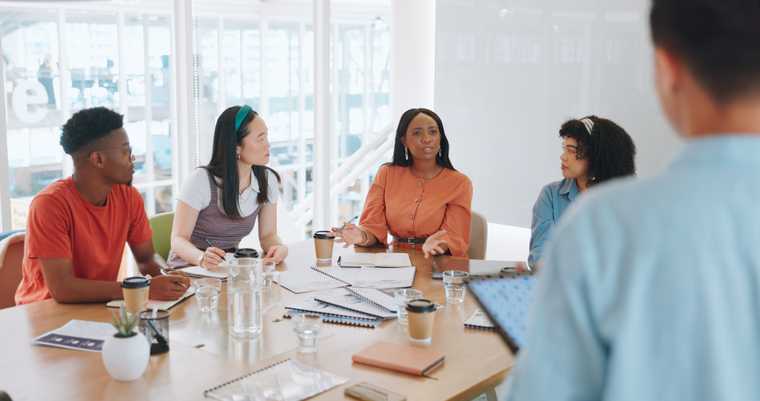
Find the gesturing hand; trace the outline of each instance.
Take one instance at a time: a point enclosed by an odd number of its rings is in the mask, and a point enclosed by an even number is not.
[[[332,232],[336,235],[336,242],[343,242],[345,247],[358,244],[361,245],[366,239],[366,234],[357,226],[353,224],[347,224],[340,228],[332,228]]]
[[[425,258],[432,256],[444,254],[448,250],[448,246],[444,238],[447,233],[445,230],[440,230],[427,238],[422,247]]]

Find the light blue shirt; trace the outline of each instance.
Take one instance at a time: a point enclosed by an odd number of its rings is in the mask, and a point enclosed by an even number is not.
[[[691,141],[667,170],[656,178],[618,181],[585,195],[568,210],[547,246],[528,323],[527,343],[518,356],[507,400],[613,400],[617,401],[760,400],[760,216],[760,135],[714,137]]]
[[[563,179],[563,180],[550,183],[543,187],[539,196],[533,207],[533,212],[531,228],[530,251],[528,262],[531,267],[535,267],[542,254],[544,246],[553,228],[557,223],[564,212],[580,193],[574,179]]]

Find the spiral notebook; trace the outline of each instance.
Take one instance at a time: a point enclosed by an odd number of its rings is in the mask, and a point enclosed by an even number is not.
[[[393,297],[378,289],[370,288],[346,287],[345,289],[349,291],[359,298],[369,303],[384,309],[390,312],[396,312],[397,308],[397,302]]]
[[[207,390],[203,392],[204,397],[220,401],[246,400],[251,401],[279,400],[286,401],[301,401],[322,393],[347,382],[348,379],[341,377],[315,367],[303,364],[291,359],[285,359]]]
[[[391,311],[373,302],[369,302],[348,289],[342,288],[332,291],[321,292],[314,295],[314,299],[320,302],[328,304],[351,311],[362,313],[384,320],[397,318],[396,311]]]
[[[374,329],[381,323],[381,319],[370,319],[346,317],[318,314],[320,317],[322,322],[325,323],[335,324],[358,327]],[[301,311],[294,309],[288,309],[282,317],[289,319],[298,314],[303,313],[307,313],[311,314],[313,312]]]
[[[474,329],[495,330],[496,327],[487,315],[483,311],[478,309],[474,311],[472,315],[464,322],[464,327]]]
[[[323,322],[374,328],[380,323],[380,319],[374,316],[358,312],[319,302],[312,298],[308,298],[286,305],[286,317],[290,317],[294,314],[303,313],[317,314],[321,317]]]

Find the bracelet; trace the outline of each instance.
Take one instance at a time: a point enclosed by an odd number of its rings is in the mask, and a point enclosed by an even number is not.
[[[204,261],[205,257],[205,252],[203,252],[198,260],[198,266],[201,267],[202,267],[202,262]]]

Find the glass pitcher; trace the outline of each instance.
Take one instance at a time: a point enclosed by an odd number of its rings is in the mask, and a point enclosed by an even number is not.
[[[227,286],[228,318],[228,324],[229,332],[232,336],[240,338],[255,338],[261,333],[263,321],[262,304],[262,290],[264,280],[261,273],[260,260],[253,258],[235,258],[227,263],[229,273]]]

